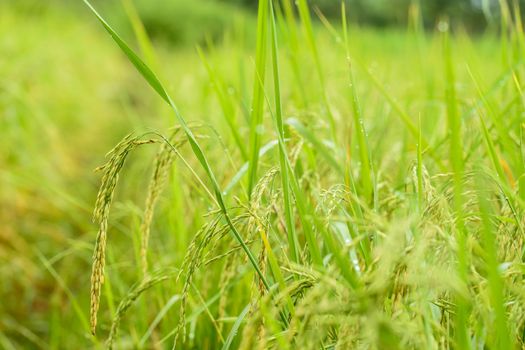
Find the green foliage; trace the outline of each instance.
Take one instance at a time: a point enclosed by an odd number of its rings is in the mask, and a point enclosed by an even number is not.
[[[421,349],[464,348],[513,349],[525,346],[525,296],[523,289],[525,247],[524,216],[524,36],[518,7],[504,7],[500,30],[473,37],[442,19],[436,30],[424,32],[418,22],[424,9],[412,4],[408,29],[373,30],[356,26],[351,3],[333,9],[333,18],[314,12],[310,1],[260,2],[257,23],[250,18],[215,30],[226,38],[194,48],[207,34],[190,35],[188,45],[172,45],[173,40],[150,40],[151,25],[145,22],[145,3],[125,0],[92,9],[48,5],[40,16],[24,3],[1,7],[0,48],[0,96],[0,198],[0,300],[0,349],[24,348],[331,349]],[[157,12],[172,6],[189,6],[187,13],[205,19],[202,3],[158,6]],[[378,13],[402,3],[371,1],[362,5]],[[443,12],[459,4],[442,2]],[[215,4],[229,13],[232,5]],[[90,172],[103,162],[101,174]],[[94,205],[96,224],[90,221]]]

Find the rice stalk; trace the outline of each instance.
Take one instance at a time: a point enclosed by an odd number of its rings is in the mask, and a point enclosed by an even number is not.
[[[181,294],[181,298],[179,322],[175,330],[174,344],[176,344],[181,331],[183,336],[182,342],[186,342],[186,307],[189,290],[195,273],[199,267],[207,262],[205,253],[205,249],[209,247],[215,240],[219,240],[227,235],[230,229],[229,223],[219,225],[224,216],[219,214],[208,223],[202,227],[191,242],[183,262],[180,274],[177,277],[177,281],[184,272],[185,276],[183,288]],[[233,224],[238,225],[246,221],[247,216],[242,214],[231,219]],[[248,242],[244,244],[250,244]]]
[[[93,216],[93,220],[99,222],[99,228],[95,243],[95,247],[93,255],[93,259],[91,279],[90,306],[90,319],[91,331],[93,335],[96,333],[97,315],[100,304],[101,287],[104,282],[104,276],[105,254],[107,240],[108,220],[111,203],[114,195],[114,191],[118,181],[119,173],[122,168],[127,157],[132,150],[141,145],[156,143],[158,140],[153,139],[141,140],[140,136],[135,137],[128,135],[112,150],[108,154],[109,160],[102,166],[96,169],[96,171],[104,171],[102,182],[97,197]]]
[[[148,268],[147,253],[149,241],[151,223],[153,218],[155,208],[158,198],[164,187],[168,176],[169,171],[176,155],[172,148],[177,149],[185,143],[185,139],[175,142],[180,128],[177,128],[172,134],[170,138],[164,143],[162,145],[155,158],[155,164],[152,176],[148,187],[147,196],[145,203],[145,207],[142,222],[140,227],[141,237],[141,251],[140,251],[143,275],[146,275]]]
[[[111,350],[113,348],[113,344],[117,336],[120,322],[124,315],[142,293],[156,285],[176,275],[174,271],[156,271],[150,276],[145,277],[141,282],[131,288],[127,294],[119,304],[113,319],[109,335],[106,344],[107,348]]]

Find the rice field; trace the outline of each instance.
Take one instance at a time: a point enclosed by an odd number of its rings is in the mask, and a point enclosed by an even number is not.
[[[407,24],[396,28],[372,28],[352,22],[347,3],[341,3],[341,17],[328,18],[306,0],[259,0],[256,14],[220,8],[232,24],[217,38],[207,37],[177,46],[150,36],[132,0],[122,0],[114,10],[97,1],[84,0],[70,8],[43,4],[25,7],[0,2],[0,234],[0,349],[520,349],[525,348],[525,95],[525,35],[518,1],[500,1],[498,15],[485,31],[473,33],[458,22],[442,18],[430,28],[424,28],[418,0],[411,3]]]

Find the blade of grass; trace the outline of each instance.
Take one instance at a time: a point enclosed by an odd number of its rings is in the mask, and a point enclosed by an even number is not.
[[[521,128],[520,129],[520,153],[521,157],[522,167],[525,168],[525,136],[523,130],[524,132],[525,125],[522,124]],[[525,200],[525,170],[521,172],[518,182],[519,197],[523,200]]]
[[[350,190],[353,191],[356,196],[358,196],[357,190],[352,170],[351,158],[352,150],[351,125],[349,124],[346,136],[348,140],[346,143],[346,156],[345,160],[346,164],[345,175],[345,183]],[[362,255],[365,266],[368,266],[371,262],[371,253],[370,240],[367,238],[360,241],[359,248]],[[345,45],[345,50],[348,56],[349,49],[347,21],[345,3],[343,0],[341,4],[342,28]],[[347,208],[348,212],[352,211],[354,215],[358,217],[359,220],[364,220],[363,214],[360,205],[355,205],[353,200],[349,198]],[[351,234],[354,239],[358,234],[349,221],[346,224],[350,234]],[[330,25],[327,20],[325,25]],[[337,36],[335,29],[333,30]]]
[[[315,237],[314,227],[321,228],[322,226],[316,225],[315,218],[316,217],[315,212],[308,201],[307,201],[305,196],[299,185],[299,182],[294,175],[294,171],[288,156],[286,155],[285,159],[289,174],[291,175],[289,178],[292,191],[291,192],[295,197],[295,201],[299,218],[302,224],[305,238],[307,243],[311,258],[314,264],[319,267],[323,265],[321,254],[321,250]],[[267,95],[264,93],[264,97],[268,106],[268,107],[274,121],[276,118],[271,108],[271,103]],[[263,83],[259,76],[259,82],[262,86]],[[287,154],[284,151],[283,154]]]
[[[460,279],[466,286],[468,282],[468,266],[467,255],[466,232],[464,224],[463,201],[463,173],[464,169],[463,158],[463,150],[461,130],[461,121],[457,105],[457,99],[455,87],[455,77],[451,52],[448,28],[449,23],[444,21],[439,24],[444,29],[442,34],[443,40],[443,49],[445,69],[446,87],[445,93],[448,129],[450,134],[450,160],[453,173],[454,201],[455,221],[457,248],[457,265],[458,275]],[[469,303],[467,299],[464,295],[456,295],[455,337],[458,348],[465,349],[470,348],[470,338],[468,330],[468,325]]]
[[[147,64],[154,69],[158,69],[158,63],[153,46],[150,40],[147,32],[142,22],[134,4],[132,0],[120,0],[123,6],[127,16],[132,26],[133,30],[138,42],[140,50],[145,58]]]
[[[509,134],[509,129],[503,122],[507,118],[499,118],[499,115],[497,111],[497,108],[493,102],[489,100],[489,96],[483,92],[484,90],[481,85],[481,83],[477,76],[475,75],[470,66],[467,66],[469,74],[474,84],[482,102],[485,107],[487,111],[487,115],[495,128],[497,133],[497,141],[501,146],[502,150],[508,154],[512,154],[511,150],[513,150],[516,146],[516,145]],[[505,180],[502,178],[503,182]]]
[[[424,204],[423,171],[423,159],[421,147],[421,118],[419,118],[419,134],[417,146],[417,182],[418,204],[418,209],[420,213],[423,211]]]
[[[49,262],[47,258],[43,255],[41,251],[35,248],[35,252],[38,258],[44,266],[57,282],[59,286],[63,289],[71,303],[72,307],[83,326],[85,330],[86,334],[91,334],[90,326],[87,318],[82,311],[82,309],[78,303],[77,299],[66,283],[64,281],[60,275]],[[95,337],[90,337],[94,344],[98,343]]]
[[[5,335],[3,331],[0,331],[0,345],[6,350],[16,350],[16,348],[11,339],[10,339]]]
[[[481,110],[478,115],[482,129],[486,148],[496,173],[498,179],[497,183],[501,190],[505,199],[512,211],[515,218],[518,218],[516,207],[516,203],[521,204],[519,198],[516,198],[512,189],[513,185],[510,178],[506,174],[502,164],[506,163],[504,159],[499,156],[484,120]],[[523,228],[519,219],[516,219],[516,225],[518,226],[519,230],[523,232]],[[476,83],[478,89],[478,93],[483,96],[483,94]],[[472,79],[475,80],[475,78],[471,75]],[[518,153],[517,159],[520,158]],[[468,69],[470,74],[472,72]]]
[[[353,114],[360,158],[360,178],[363,189],[363,195],[369,202],[373,197],[374,190],[373,179],[373,171],[370,159],[370,154],[367,137],[360,104],[355,83],[350,52],[346,19],[346,13],[344,3],[342,1],[342,26],[346,57],[348,66],[348,70]]]
[[[479,115],[479,120],[481,125],[486,146],[489,155],[495,169],[498,177],[500,181],[506,181],[506,177],[504,171],[502,167],[493,142],[490,136],[486,125],[481,112],[477,115]]]
[[[224,344],[223,345],[222,350],[229,350],[232,344],[234,339],[237,334],[240,327],[244,319],[250,310],[251,304],[247,304],[249,305],[246,305],[237,318],[228,335]]]
[[[298,53],[300,49],[300,45],[298,37],[296,20],[292,4],[292,0],[281,0],[282,11],[284,11],[283,19],[281,19],[281,14],[277,13],[280,20],[280,27],[286,32],[288,41],[288,51],[287,49],[288,56],[296,82],[296,86],[298,87],[302,105],[306,109],[308,106],[308,99],[305,86],[306,86],[303,82],[304,80],[301,73],[301,61]]]
[[[479,174],[478,176],[478,197],[481,220],[482,224],[481,233],[483,247],[485,254],[485,263],[486,267],[491,306],[495,314],[495,318],[493,322],[495,333],[495,343],[493,347],[498,349],[507,350],[514,349],[516,345],[512,344],[511,336],[508,325],[508,320],[505,309],[504,287],[504,283],[499,271],[499,267],[497,245],[494,226],[490,218],[491,214],[490,205],[486,196],[485,186],[481,183]]]
[[[519,176],[518,181],[518,190],[519,198],[525,201],[525,157],[523,131],[523,123],[518,123],[519,131],[519,150],[517,157],[518,158],[517,165],[518,172]],[[525,110],[525,95],[522,88],[517,75],[516,72],[513,72],[513,79],[515,88],[521,102],[521,107],[519,110],[522,114]]]
[[[274,278],[278,285],[280,291],[286,290],[286,283],[283,276],[276,257],[274,252],[268,239],[268,237],[264,229],[261,226],[260,233],[263,244],[268,254],[268,258],[270,266],[270,269]],[[291,315],[295,315],[295,310],[294,305],[289,295],[286,295],[287,306],[289,311]]]
[[[361,69],[376,88],[384,97],[400,118],[402,122],[413,137],[417,139],[419,138],[419,133],[418,129],[408,114],[377,79],[365,66],[362,62],[355,58],[354,61]],[[421,144],[423,149],[428,151],[429,154],[442,171],[446,169],[442,161],[441,156],[437,154],[426,138],[422,135]]]
[[[206,300],[206,301],[203,305],[199,305],[186,319],[186,324],[190,324],[196,320],[205,310],[215,303],[220,300],[221,295],[224,291],[229,289],[238,284],[238,282],[244,278],[246,271],[241,271],[237,276],[226,285],[226,288],[216,293]],[[161,339],[158,342],[159,345],[161,345],[171,337],[174,336],[177,331],[178,330],[174,329],[167,334]]]
[[[267,1],[259,1],[257,25],[256,57],[255,70],[255,75],[253,89],[253,96],[250,117],[250,156],[248,186],[248,196],[251,197],[252,190],[256,183],[257,172],[259,159],[260,137],[263,127],[264,99],[264,84],[266,68],[267,48],[268,14],[268,5]],[[263,80],[261,85],[259,79]]]
[[[207,71],[213,87],[219,101],[223,114],[223,116],[233,136],[235,142],[244,161],[248,159],[248,154],[243,141],[239,132],[239,127],[236,122],[235,114],[235,110],[233,105],[229,98],[223,83],[218,74],[211,66],[199,46],[197,51]]]
[[[299,256],[299,245],[297,236],[295,230],[291,197],[290,193],[289,176],[294,176],[293,172],[290,174],[286,165],[287,150],[286,149],[284,127],[282,113],[282,108],[280,84],[280,75],[278,57],[278,45],[274,10],[272,1],[270,0],[270,12],[271,36],[272,48],[271,53],[273,72],[275,108],[275,126],[278,134],[279,150],[279,161],[281,173],[281,182],[283,194],[285,218],[288,240],[288,244],[290,251],[292,261],[297,263],[300,261]]]
[[[501,46],[502,62],[504,66],[510,66],[511,64],[510,60],[509,47],[509,43],[508,32],[511,26],[510,21],[510,14],[508,6],[506,0],[499,0],[499,7],[501,12],[500,19],[500,30],[502,34],[501,37]]]
[[[195,293],[198,297],[200,303],[204,308],[205,312],[213,326],[214,329],[218,336],[219,340],[222,344],[225,344],[225,341],[220,330],[220,328],[217,321],[211,312],[204,298],[199,290],[196,286],[192,284],[193,290],[194,288]]]
[[[159,312],[155,318],[151,323],[146,332],[140,340],[139,345],[138,343],[139,348],[144,348],[147,340],[150,338],[154,330],[160,322],[165,316],[169,310],[175,303],[181,299],[181,297],[179,294],[175,294],[166,303]]]
[[[525,48],[525,36],[523,27],[522,14],[519,1],[514,0],[513,5],[513,11],[515,19],[514,24],[513,32],[516,38],[516,42],[515,59],[517,61],[521,59],[523,55],[523,51]]]
[[[311,19],[310,11],[306,0],[299,0],[296,2],[299,12],[299,16],[305,31],[307,41],[313,57],[316,69],[320,84],[320,92],[323,104],[324,104],[329,122],[333,140],[336,142],[337,136],[335,120],[331,106],[328,100],[326,85],[323,71],[315,37],[314,34]]]
[[[225,186],[223,192],[226,196],[239,182],[249,169],[249,161],[246,161],[241,167],[235,174],[231,179],[229,183]],[[259,149],[259,157],[263,157],[267,153],[276,146],[278,145],[278,140],[272,140]]]

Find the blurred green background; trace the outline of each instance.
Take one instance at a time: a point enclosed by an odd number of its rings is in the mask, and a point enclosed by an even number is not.
[[[257,0],[195,0],[191,1],[169,0],[135,0],[135,5],[150,35],[168,40],[176,44],[187,44],[204,40],[203,36],[206,35],[213,39],[223,35],[224,29],[235,25],[235,18],[255,15],[257,7]],[[411,7],[416,5],[421,9],[423,25],[431,30],[440,18],[445,18],[470,30],[479,32],[499,25],[499,0],[346,0],[347,14],[354,24],[379,27],[392,26],[406,26]],[[3,0],[4,4],[36,13],[40,13],[57,6],[74,10],[78,14],[87,15],[79,1],[50,0],[46,1],[22,0]],[[114,21],[119,22],[121,27],[125,27],[127,22],[123,15],[119,1],[96,0],[92,2]],[[310,7],[318,9],[329,18],[340,18],[341,2],[337,0],[309,0]],[[523,12],[525,0],[515,0],[514,4],[519,5]]]

